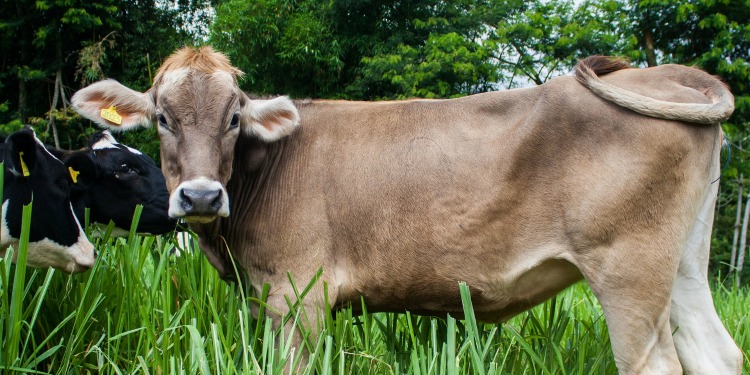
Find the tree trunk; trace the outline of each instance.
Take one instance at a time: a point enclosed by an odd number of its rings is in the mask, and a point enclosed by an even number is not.
[[[62,81],[62,42],[58,30],[56,37],[56,76],[53,95],[53,98],[49,113],[49,117],[47,129],[51,127],[53,135],[54,144],[56,148],[60,148],[59,138],[57,128],[54,117],[54,112],[57,107],[59,97],[63,90]],[[65,101],[64,94],[63,92],[63,101]]]
[[[744,184],[743,181],[743,176],[741,173],[738,183],[738,192],[736,218],[734,226],[734,232],[732,245],[730,259],[730,273],[735,270],[736,262],[737,248],[741,223],[742,201]]]
[[[25,77],[18,76],[18,106],[17,112],[20,119],[24,124],[26,122],[27,110],[28,86]],[[29,31],[29,26],[23,25],[20,29],[20,46],[18,67],[28,65],[30,40]],[[22,20],[25,14],[20,1],[16,1],[17,18]]]
[[[645,30],[643,35],[646,52],[645,50],[647,63],[648,67],[653,67],[657,65],[655,53],[655,47],[652,30]]]
[[[740,275],[742,271],[744,261],[748,227],[748,222],[750,218],[750,194],[748,194],[747,200],[745,204],[745,209],[743,221],[742,226],[742,232],[740,240],[740,246],[738,252],[736,267],[736,284],[738,288],[740,286],[741,280]]]
[[[62,89],[61,78],[62,73],[60,67],[58,67],[56,75],[54,90],[53,98],[49,113],[49,118],[47,128],[48,131],[51,126],[52,129],[54,144],[56,148],[60,148],[57,127],[55,123],[54,114],[55,109],[56,109],[60,91]]]

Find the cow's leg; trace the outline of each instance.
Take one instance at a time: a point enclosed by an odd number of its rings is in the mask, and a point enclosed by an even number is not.
[[[610,334],[613,352],[620,374],[680,374],[682,370],[675,349],[670,328],[670,298],[677,257],[672,262],[669,256],[664,256],[664,249],[652,245],[647,247],[642,240],[627,243],[620,241],[610,246],[594,250],[579,267],[598,299],[603,309]],[[678,252],[676,246],[672,246],[674,255]]]
[[[713,304],[707,278],[711,233],[716,193],[715,187],[708,195],[691,230],[689,238],[683,252],[672,293],[671,324],[675,332],[674,339],[678,355],[686,374],[741,374],[742,353],[720,321]]]
[[[274,331],[279,332],[279,328],[283,327],[283,341],[280,334],[276,338],[275,348],[282,348],[289,344],[290,355],[283,371],[285,373],[290,373],[294,361],[301,352],[300,361],[295,365],[292,372],[296,373],[302,370],[307,366],[309,353],[304,343],[304,338],[302,332],[315,332],[306,322],[303,314],[293,312],[289,318],[284,322],[284,318],[288,315],[290,310],[287,302],[283,294],[273,294],[268,297],[267,302],[269,309],[273,312],[268,312],[268,316],[272,318],[273,327]],[[306,312],[309,308],[305,306],[303,308]],[[294,301],[291,296],[289,301]]]
[[[283,373],[297,373],[303,371],[308,366],[309,350],[315,348],[320,331],[324,328],[325,299],[322,279],[317,282],[296,306],[296,311],[291,312],[291,317],[284,324],[284,342],[277,340],[277,347],[289,344],[290,353],[293,349],[294,356],[290,356],[289,360],[286,364]],[[281,327],[284,315],[288,314],[290,310],[289,302],[293,304],[297,301],[295,292],[289,285],[288,279],[271,285],[286,285],[280,289],[272,290],[267,300],[268,307],[274,312],[268,315],[272,317],[273,327],[276,331]],[[335,303],[335,288],[328,294],[334,296],[329,299],[329,303]],[[300,361],[291,369],[292,362],[296,357],[300,353]],[[305,286],[298,283],[298,292],[302,292]],[[308,280],[312,278],[300,278],[300,280]],[[331,285],[330,281],[326,280],[327,285]],[[305,345],[305,340],[309,345]]]

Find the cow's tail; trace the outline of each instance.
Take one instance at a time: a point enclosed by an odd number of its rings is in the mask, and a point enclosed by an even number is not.
[[[575,73],[578,81],[602,98],[621,106],[647,116],[658,118],[705,124],[716,124],[729,118],[734,109],[734,99],[727,86],[717,79],[712,79],[706,87],[695,87],[695,89],[701,91],[711,100],[711,104],[693,103],[678,103],[659,100],[638,94],[602,81],[598,76],[630,67],[626,61],[602,56],[592,56],[580,61],[576,66]]]

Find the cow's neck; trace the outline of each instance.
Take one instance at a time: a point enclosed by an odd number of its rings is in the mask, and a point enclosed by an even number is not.
[[[247,270],[239,268],[239,263],[260,265],[269,264],[272,260],[268,259],[260,252],[253,254],[243,254],[244,260],[240,261],[235,257],[241,254],[240,250],[249,248],[254,236],[253,223],[268,218],[259,218],[257,207],[267,198],[266,194],[268,181],[275,178],[283,158],[284,150],[289,147],[289,138],[295,137],[292,135],[279,141],[269,144],[241,136],[235,146],[235,151],[232,174],[226,187],[230,203],[230,217],[220,218],[208,224],[191,224],[191,228],[199,235],[201,249],[222,278],[228,281],[252,282],[254,278]],[[229,249],[235,250],[230,254]]]

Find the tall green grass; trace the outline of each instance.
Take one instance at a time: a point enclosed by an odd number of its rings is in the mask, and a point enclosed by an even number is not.
[[[133,235],[128,238],[109,238],[106,234],[94,242],[100,253],[95,268],[83,274],[67,275],[58,271],[31,269],[10,264],[10,254],[0,261],[0,373],[109,374],[281,374],[289,362],[299,361],[299,352],[292,348],[289,332],[273,329],[268,318],[254,319],[248,304],[262,302],[262,296],[249,296],[222,281],[201,253],[183,250],[179,259],[170,253],[177,243],[174,238]],[[501,325],[485,324],[474,320],[469,293],[462,287],[466,319],[424,317],[403,313],[371,313],[353,314],[351,309],[324,313],[321,333],[308,341],[310,356],[300,373],[314,374],[616,374],[605,321],[598,304],[586,284],[576,284],[555,298]],[[718,287],[715,292],[718,309],[729,331],[746,353],[750,347],[749,290]],[[296,311],[290,319],[300,319],[305,311]],[[297,285],[300,295],[305,293],[306,285]],[[750,373],[747,359],[743,371]],[[26,251],[22,243],[18,253]]]

